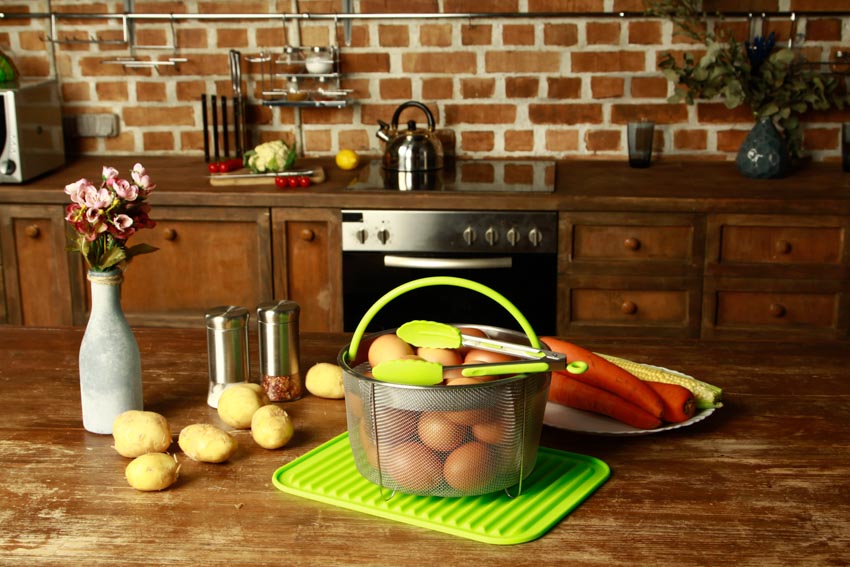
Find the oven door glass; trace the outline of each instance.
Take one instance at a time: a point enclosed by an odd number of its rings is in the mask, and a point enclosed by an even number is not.
[[[343,306],[345,331],[354,331],[365,313],[385,293],[412,280],[434,276],[451,276],[469,279],[491,288],[504,296],[519,309],[539,335],[554,335],[556,327],[556,254],[488,255],[465,256],[403,253],[390,255],[374,252],[344,252],[343,257]],[[448,323],[492,325],[512,329],[521,330],[516,321],[503,307],[488,297],[471,290],[454,286],[437,285],[412,290],[390,301],[376,314],[366,330],[371,332],[395,328],[408,321],[422,319]]]

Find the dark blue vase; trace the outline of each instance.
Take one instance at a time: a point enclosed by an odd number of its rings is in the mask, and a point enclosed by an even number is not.
[[[743,175],[753,178],[779,178],[786,175],[790,166],[790,158],[784,138],[776,128],[771,118],[762,116],[751,130],[742,144],[738,152],[736,162],[738,169]]]

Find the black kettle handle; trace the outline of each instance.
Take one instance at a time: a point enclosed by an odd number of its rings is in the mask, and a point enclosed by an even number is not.
[[[433,115],[426,105],[417,101],[409,101],[400,105],[396,110],[392,118],[391,124],[393,129],[397,131],[398,125],[398,121],[402,111],[409,107],[414,107],[418,108],[424,112],[427,118],[428,126],[429,131],[433,132],[435,128],[435,123]]]

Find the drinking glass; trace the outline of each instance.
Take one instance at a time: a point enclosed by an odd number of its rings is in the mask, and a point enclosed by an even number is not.
[[[652,121],[641,121],[637,122],[629,122],[627,128],[628,144],[629,166],[636,168],[646,168],[650,166],[652,153],[654,130],[655,123]]]

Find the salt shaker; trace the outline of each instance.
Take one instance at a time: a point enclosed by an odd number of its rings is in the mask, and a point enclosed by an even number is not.
[[[281,300],[260,305],[257,310],[259,343],[260,371],[263,386],[271,401],[292,401],[301,398],[303,391],[303,382],[299,367],[299,319],[300,307],[296,302],[289,300]]]
[[[250,381],[249,364],[248,331],[249,312],[246,308],[237,306],[221,306],[210,309],[205,315],[209,368],[209,388],[207,404],[216,409],[222,392],[230,384]]]

